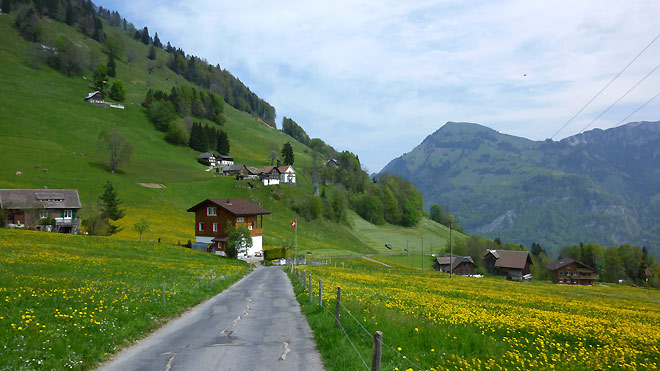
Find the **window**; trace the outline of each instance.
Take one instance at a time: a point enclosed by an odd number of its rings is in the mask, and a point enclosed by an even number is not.
[[[215,207],[207,207],[207,216],[216,216],[217,214],[217,208]]]
[[[565,272],[561,271],[560,270],[559,275],[563,275],[564,273]]]
[[[64,219],[71,219],[73,214],[72,211],[73,210],[63,210],[63,212],[62,214]]]
[[[237,223],[243,223],[244,221],[244,217],[237,217]]]
[[[218,223],[213,223],[212,229],[213,227],[213,232],[217,232],[218,230]]]
[[[200,231],[204,231],[205,227],[204,222],[199,222],[198,225],[198,230]]]
[[[39,218],[42,219],[47,218],[48,216],[48,211],[46,210],[40,210],[39,213]]]

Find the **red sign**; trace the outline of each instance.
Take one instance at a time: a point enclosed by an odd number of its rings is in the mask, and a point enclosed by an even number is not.
[[[294,230],[296,228],[297,224],[296,220],[295,220],[291,222],[291,226]]]

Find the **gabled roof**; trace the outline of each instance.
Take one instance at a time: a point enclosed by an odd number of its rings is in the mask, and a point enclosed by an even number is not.
[[[252,167],[248,166],[246,167],[249,173],[249,174],[254,175],[258,175],[259,173],[259,169],[255,167]]]
[[[224,198],[222,199],[207,199],[188,209],[187,212],[194,212],[198,209],[210,203],[215,205],[225,210],[233,215],[238,216],[263,215],[271,214],[260,206],[240,198]]]
[[[213,153],[207,152],[203,152],[205,153],[201,153],[197,158],[198,159],[207,159],[211,157],[218,158]]]
[[[291,169],[292,172],[295,173],[295,171],[292,166],[288,165],[278,166],[278,170],[280,173],[284,173],[288,170]]]
[[[525,251],[499,250],[487,250],[485,255],[492,254],[496,259],[495,266],[498,267],[520,269],[524,269],[527,262],[532,264],[531,260],[529,256],[529,252]]]
[[[565,257],[549,264],[547,266],[549,270],[554,271],[569,265],[573,263],[576,263],[582,267],[590,269],[595,272],[595,269],[584,264],[571,258]]]
[[[93,97],[98,94],[101,94],[99,95],[103,96],[102,92],[98,91],[95,91],[90,93],[83,99],[87,100]]]
[[[263,168],[259,170],[259,174],[260,173],[266,174],[271,173],[272,170],[276,170],[278,173],[282,173],[281,172],[278,167],[274,166],[264,166]]]
[[[0,208],[5,209],[59,209],[63,208],[70,209],[80,209],[81,205],[77,190],[73,189],[0,189]]]
[[[451,270],[455,269],[456,267],[465,262],[475,265],[473,259],[469,256],[455,256],[455,255],[450,257],[448,256],[441,257],[436,259],[437,263],[440,265],[449,265],[451,260]]]
[[[224,155],[219,155],[215,157],[218,158],[221,160],[229,161],[233,161],[234,160],[233,157]]]
[[[224,167],[223,167],[222,171],[230,172],[233,171],[239,171],[243,168],[245,167],[247,170],[247,167],[243,164],[234,164],[232,165],[228,165]]]

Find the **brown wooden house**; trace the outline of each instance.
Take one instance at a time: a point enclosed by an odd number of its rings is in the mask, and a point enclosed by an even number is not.
[[[595,281],[599,279],[599,275],[597,274],[595,269],[571,258],[563,258],[548,265],[548,268],[551,272],[551,278],[553,283],[560,284],[570,284],[593,285]]]
[[[243,199],[237,198],[227,198],[225,199],[207,199],[199,203],[186,211],[195,213],[195,230],[196,242],[211,245],[214,252],[220,255],[224,255],[228,236],[226,230],[228,225],[247,228],[250,232],[252,239],[253,246],[246,252],[246,256],[252,256],[257,252],[263,249],[262,239],[263,233],[263,216],[271,213],[260,206]]]
[[[272,166],[266,166],[260,169],[258,176],[261,181],[262,181],[264,185],[268,186],[269,185],[275,185],[280,183],[281,177],[281,173],[278,167]]]
[[[492,250],[488,249],[484,255],[483,263],[488,274],[495,275],[503,275],[508,279],[520,281],[527,275],[530,273],[530,265],[533,264],[528,252],[526,251],[498,250]]]
[[[81,205],[77,190],[73,189],[0,189],[0,209],[7,210],[7,219],[4,224],[11,228],[19,228],[36,229],[55,232],[76,234],[80,226],[80,219],[77,215]],[[44,224],[47,220],[50,224]]]
[[[437,258],[434,265],[434,269],[440,271],[444,273],[450,273],[450,271],[455,275],[473,275],[476,268],[472,258],[469,256],[448,256]]]

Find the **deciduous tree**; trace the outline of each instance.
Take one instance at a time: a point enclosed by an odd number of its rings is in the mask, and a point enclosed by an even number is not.
[[[106,155],[109,163],[110,172],[114,174],[118,166],[127,163],[132,155],[133,149],[132,143],[120,132],[114,129],[110,129],[100,133],[98,139],[98,148],[100,152]]]
[[[142,242],[142,237],[144,232],[148,231],[149,227],[149,225],[146,219],[142,218],[138,221],[138,222],[133,225],[134,230],[139,233],[139,241]]]

